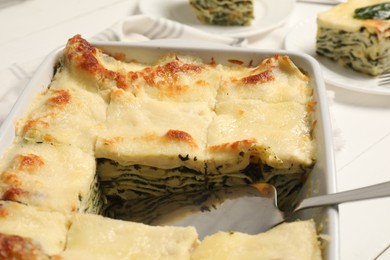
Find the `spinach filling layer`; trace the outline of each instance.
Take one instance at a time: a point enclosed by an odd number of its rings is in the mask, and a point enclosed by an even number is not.
[[[254,8],[252,0],[190,0],[189,2],[195,12],[197,18],[202,22],[207,24],[220,25],[231,25],[246,26],[250,25],[254,17]]]
[[[324,56],[333,60],[344,66],[349,67],[357,71],[376,76],[390,71],[390,37],[386,38],[378,34],[369,32],[364,28],[356,32],[352,32],[341,30],[337,30],[329,28],[320,27],[317,32],[316,49],[317,54]]]
[[[237,187],[254,183],[269,183],[276,187],[278,194],[278,203],[281,208],[290,207],[296,200],[310,170],[309,168],[301,168],[300,172],[290,173],[281,173],[274,169],[257,164],[250,164],[244,169],[236,173],[226,174],[211,173],[205,174],[183,167],[172,169],[159,169],[154,167],[138,165],[123,166],[109,159],[99,159],[97,167],[102,191],[105,203],[103,215],[113,218],[152,224],[160,224],[160,218],[176,211],[184,214],[185,209],[193,210],[193,207],[199,207],[206,199],[205,194],[223,187]]]

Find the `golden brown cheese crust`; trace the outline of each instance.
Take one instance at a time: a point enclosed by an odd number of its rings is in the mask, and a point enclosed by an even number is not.
[[[176,85],[180,81],[179,73],[184,73],[197,74],[201,72],[205,68],[204,65],[186,64],[180,64],[178,57],[177,60],[169,62],[163,65],[159,65],[154,68],[147,68],[141,71],[131,72],[128,73],[128,76],[133,80],[140,78],[143,78],[147,84],[155,86],[158,88],[166,88],[168,89],[174,86],[177,88],[171,89],[170,93],[174,94],[181,91],[180,87]]]
[[[34,248],[38,249],[46,254],[55,254],[59,253],[64,249],[66,241],[66,235],[70,224],[67,216],[58,212],[48,211],[35,207],[11,201],[4,201],[0,200],[0,233],[4,242],[6,243],[0,250],[6,253],[14,252],[29,253],[28,251],[20,251],[23,250],[31,250],[31,253],[34,253]],[[10,247],[5,245],[12,245],[13,249],[10,252]],[[21,243],[20,247],[17,247],[17,243]],[[24,248],[24,246],[32,246],[30,247]],[[0,257],[0,259],[7,259],[9,258],[4,258]],[[11,244],[15,242],[15,246]]]
[[[163,136],[169,141],[174,141],[185,142],[189,144],[192,147],[196,149],[198,146],[196,142],[192,136],[188,133],[184,131],[178,130],[174,130],[170,129],[172,130],[168,130],[166,134]]]
[[[276,55],[272,57],[264,59],[261,63],[254,67],[250,67],[239,65],[229,67],[225,66],[221,68],[222,77],[217,97],[217,103],[223,101],[238,99],[244,99],[246,100],[255,99],[270,103],[275,103],[291,101],[297,102],[303,104],[307,103],[312,98],[312,88],[308,87],[309,83],[309,78],[298,69],[288,56]]]
[[[27,238],[15,235],[9,235],[0,233],[0,259],[26,260],[41,260],[50,259],[50,257],[44,252],[39,244],[33,242],[32,239]]]
[[[256,74],[245,77],[240,80],[243,84],[248,84],[265,83],[275,79],[275,77],[271,70],[267,70]]]
[[[140,98],[135,96],[130,92],[120,89],[114,89],[111,93],[111,101],[107,110],[106,130],[99,136],[96,144],[95,155],[98,158],[104,158],[113,160],[125,165],[134,165],[132,164],[145,165],[166,169],[170,169],[187,165],[202,170],[204,169],[204,153],[207,141],[207,128],[211,121],[213,116],[208,104],[205,102],[173,102],[166,100],[161,101],[153,98]],[[197,158],[199,160],[190,160],[184,161],[178,156],[193,158]]]
[[[181,55],[169,54],[157,61],[155,65],[147,67],[141,70],[128,72],[127,77],[128,81],[126,90],[132,93],[137,97],[144,98],[151,98],[159,100],[164,100],[176,102],[188,102],[203,101],[208,102],[211,107],[215,104],[215,97],[219,86],[220,76],[214,66],[206,64],[192,57]]]
[[[94,94],[82,89],[60,89],[52,88],[37,96],[34,101],[27,116],[20,118],[17,122],[17,135],[30,142],[43,142],[58,145],[71,145],[80,148],[87,152],[93,153],[93,149],[96,137],[103,126],[105,115],[106,105],[102,98]]]
[[[32,205],[57,211],[62,211],[68,213],[83,210],[83,206],[95,175],[95,162],[93,156],[77,148],[66,146],[54,146],[47,144],[33,144],[15,143],[7,152],[0,163],[0,199],[20,202],[28,205]]]
[[[274,168],[274,174],[280,174],[281,171],[287,170],[291,173],[301,172],[301,169],[308,167],[314,163],[314,148],[312,135],[311,112],[306,105],[294,101],[270,103],[259,100],[240,99],[238,98],[220,102],[216,105],[215,111],[216,115],[208,128],[208,145],[207,150],[208,170],[218,172],[229,172],[234,173],[243,169],[251,162],[257,161],[262,164],[265,164]],[[215,167],[209,167],[215,162]]]
[[[68,90],[54,90],[53,96],[49,99],[49,102],[54,106],[61,106],[70,102],[71,98],[71,96]]]
[[[27,154],[25,155],[20,155],[16,156],[14,163],[16,164],[16,167],[14,166],[16,168],[20,171],[24,171],[28,172],[32,174],[36,172],[39,168],[45,164],[42,158],[42,157],[39,156],[34,154]]]
[[[106,68],[102,63],[98,55],[104,55],[101,51],[93,46],[79,35],[77,35],[71,38],[70,38],[64,52],[65,62],[72,71],[73,74],[81,73],[81,75],[76,75],[85,83],[92,79],[96,81],[98,85],[98,90],[103,89],[109,88],[114,86],[122,88],[126,88],[126,83],[125,77],[122,73],[113,71]],[[87,77],[83,81],[82,76]]]
[[[131,79],[130,84],[133,84],[136,89],[139,85],[137,81],[143,81],[149,86],[156,89],[159,94],[166,97],[171,98],[182,94],[188,91],[189,85],[182,85],[180,79],[180,74],[189,74],[194,76],[200,73],[204,68],[204,66],[189,64],[182,64],[177,60],[163,65],[159,65],[155,67],[150,67],[145,69],[141,71],[132,72],[128,72],[128,77]],[[204,85],[205,81],[198,80],[200,81],[194,82],[200,85]]]
[[[10,171],[9,169],[0,174],[0,178],[3,188],[5,183],[8,187],[0,193],[2,193],[1,200],[23,201],[25,199],[22,197],[26,197],[30,196],[29,192],[23,188],[23,181],[20,177],[20,175],[11,170],[14,169],[18,172],[25,172],[30,175],[34,174],[42,168],[45,164],[44,159],[40,156],[33,154],[20,154],[16,155],[10,166]]]

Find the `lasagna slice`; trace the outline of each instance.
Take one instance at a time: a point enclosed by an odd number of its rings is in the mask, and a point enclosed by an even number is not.
[[[276,186],[281,200],[294,197],[291,193],[297,193],[304,182],[305,175],[308,173],[315,161],[313,139],[312,135],[311,114],[306,105],[295,102],[267,103],[259,100],[241,100],[237,99],[218,103],[215,110],[216,115],[208,130],[207,151],[207,180],[210,187],[229,185],[230,186],[259,182],[267,182]]]
[[[317,22],[316,51],[319,54],[337,62],[342,65],[349,67],[357,71],[371,75],[376,76],[390,71],[390,21],[374,16],[360,16],[355,13],[361,10],[371,8],[375,5],[387,4],[389,0],[350,0],[346,2],[336,6],[329,10],[318,15]]]
[[[26,115],[18,120],[16,127],[16,134],[21,137],[26,141],[32,143],[46,143],[56,145],[70,145],[81,149],[92,154],[98,133],[100,132],[104,125],[106,109],[107,105],[101,97],[82,89],[60,88],[57,89],[49,87],[47,90],[41,93],[35,98]]]
[[[193,227],[153,227],[138,223],[110,219],[95,215],[83,214],[76,214],[72,220],[72,225],[69,231],[65,251],[60,254],[61,259],[143,259],[176,259],[180,260],[185,259],[190,259],[190,254],[199,243],[196,231]]]
[[[86,153],[79,149],[71,146],[56,146],[44,143],[38,144],[21,143],[15,144],[9,149],[0,162],[0,199],[5,200],[16,201],[24,204],[55,211],[66,213],[77,212],[99,212],[101,207],[100,196],[96,175],[96,164],[93,155]]]
[[[143,65],[137,65],[134,63],[126,63],[107,54],[101,50],[93,46],[79,35],[77,35],[69,39],[61,59],[61,62],[56,70],[59,72],[66,70],[67,75],[73,79],[79,87],[83,88],[93,93],[97,93],[106,100],[108,98],[110,90],[117,87],[123,88],[127,88],[126,73],[127,70],[138,69]]]
[[[207,24],[218,25],[229,25],[246,26],[250,25],[254,17],[254,5],[253,0],[214,0],[210,1],[206,0],[189,0],[189,2],[195,12],[197,18],[202,22]]]
[[[243,259],[288,259],[311,260],[318,260],[322,259],[320,245],[316,231],[314,221],[309,220],[307,221],[300,221],[289,223],[284,223],[266,232],[255,235],[250,235],[237,232],[220,232],[205,238],[192,254],[191,256],[193,260],[234,259],[240,260]]]
[[[107,111],[106,131],[100,135],[97,142],[95,155],[98,159],[98,173],[103,193],[107,196],[118,196],[124,199],[160,195],[165,193],[191,190],[204,185],[205,171],[205,153],[207,138],[207,128],[212,119],[212,112],[206,102],[185,102],[181,103],[136,97],[132,94],[121,89],[116,89],[111,92],[111,102]]]
[[[162,101],[185,102],[207,102],[211,108],[215,105],[215,99],[220,80],[220,73],[216,70],[214,65],[207,65],[200,59],[192,56],[180,55],[172,53],[159,58],[156,63],[141,70],[127,71],[127,89],[137,97],[146,98],[150,98]]]
[[[288,56],[277,55],[263,60],[255,67],[239,65],[233,66],[219,66],[222,76],[217,98],[218,102],[230,100],[242,99],[249,100],[247,99],[259,100],[271,103],[276,103],[292,101],[305,104],[311,100],[313,90],[309,84],[309,78],[299,70],[299,69],[291,60]]]
[[[70,221],[65,215],[58,212],[44,210],[34,207],[10,201],[0,201],[0,255],[2,259],[44,259],[47,255],[58,254],[64,250],[66,242],[67,232],[70,225]],[[21,258],[11,258],[14,256],[21,256]],[[31,258],[34,256],[38,258]]]

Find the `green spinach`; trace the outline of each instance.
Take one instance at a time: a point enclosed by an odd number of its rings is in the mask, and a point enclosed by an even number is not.
[[[383,3],[369,6],[360,8],[357,8],[355,11],[354,18],[356,19],[360,19],[364,20],[364,19],[385,20],[389,20],[390,18],[390,2],[385,2],[387,3]]]

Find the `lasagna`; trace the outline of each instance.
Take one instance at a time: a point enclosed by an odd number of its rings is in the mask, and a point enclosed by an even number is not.
[[[142,199],[172,193],[196,191],[222,186],[232,186],[260,182],[272,183],[277,187],[282,202],[295,196],[315,161],[314,144],[312,133],[314,104],[312,100],[312,90],[309,84],[309,78],[296,67],[287,56],[277,56],[266,59],[254,67],[201,64],[197,59],[179,55],[162,57],[156,64],[136,71],[127,73],[126,86],[112,89],[107,110],[106,126],[97,139],[95,153],[98,163],[97,168],[103,195],[106,199],[108,209],[112,203],[124,200]]]
[[[282,259],[293,256],[297,259],[321,259],[319,242],[316,233],[314,222],[311,220],[286,223],[259,235],[247,235],[242,233],[222,232],[206,237],[203,241],[199,240],[197,232],[194,227],[151,226],[139,223],[112,219],[93,214],[78,213],[67,215],[57,212],[52,212],[14,202],[0,201],[0,258],[5,259],[128,259],[222,259],[229,255],[235,259],[239,257],[245,257],[249,259],[258,256],[270,256],[266,259]]]
[[[390,71],[390,17],[382,16],[376,14],[390,12],[390,6],[387,0],[350,0],[345,3],[338,5],[327,11],[318,15],[317,21],[316,52],[319,54],[337,62],[342,65],[363,73],[376,76]]]
[[[169,195],[178,194],[183,202],[188,204],[190,194],[197,194],[219,188],[265,182],[276,185],[281,206],[287,206],[293,203],[316,159],[313,131],[315,103],[309,77],[299,69],[288,56],[278,55],[262,58],[245,65],[237,61],[221,65],[211,57],[209,61],[178,53],[169,53],[147,64],[136,60],[125,61],[123,55],[112,56],[93,46],[77,34],[69,40],[49,86],[35,97],[28,109],[16,122],[15,140],[0,160],[0,246],[18,241],[8,255],[29,253],[17,249],[19,244],[31,248],[30,254],[48,256],[59,255],[65,258],[117,255],[118,259],[130,255],[154,259],[160,257],[188,258],[199,241],[193,228],[153,227],[128,221],[133,213],[151,217],[156,204],[170,204]],[[139,243],[140,235],[145,244],[130,249],[126,245]],[[44,238],[49,228],[53,234]],[[141,218],[139,222],[149,222]],[[155,248],[147,253],[147,248]]]
[[[0,258],[5,259],[42,259],[38,257],[34,258],[31,256],[39,256],[59,254],[65,249],[67,234],[69,227],[71,223],[69,217],[60,212],[45,210],[37,207],[25,205],[17,202],[7,201],[1,200],[0,205]],[[11,258],[12,254],[17,255],[22,255],[21,257]]]
[[[76,147],[65,145],[55,145],[43,143],[30,143],[19,141],[12,145],[2,159],[0,166],[0,196],[2,200],[8,200],[64,213],[79,212],[100,212],[102,207],[96,174],[95,158],[90,154]]]
[[[67,85],[72,85],[67,78],[60,80],[65,81],[64,85],[60,82],[55,81],[55,84],[35,98],[26,116],[19,119],[17,123],[16,134],[22,138],[28,143],[45,143],[55,145],[77,147],[92,155],[97,136],[103,126],[105,119],[106,106],[102,98],[82,89],[73,89]]]
[[[233,25],[238,26],[249,26],[254,18],[254,7],[253,0],[213,0],[209,1],[205,0],[189,0],[190,5],[195,12],[197,19],[202,22],[206,24],[219,25],[225,25],[229,26]]]
[[[299,221],[291,223],[284,223],[264,233],[256,235],[250,235],[237,232],[220,232],[205,238],[199,246],[197,247],[192,255],[193,259],[254,259],[270,259],[289,259],[312,260],[317,260],[322,259],[321,252],[318,241],[314,223],[313,221]]]
[[[191,252],[196,248],[199,242],[196,230],[192,227],[149,226],[144,224],[105,218],[101,216],[86,214],[77,214],[72,220],[72,225],[68,233],[66,249],[59,255],[61,259],[157,259],[190,259]]]

